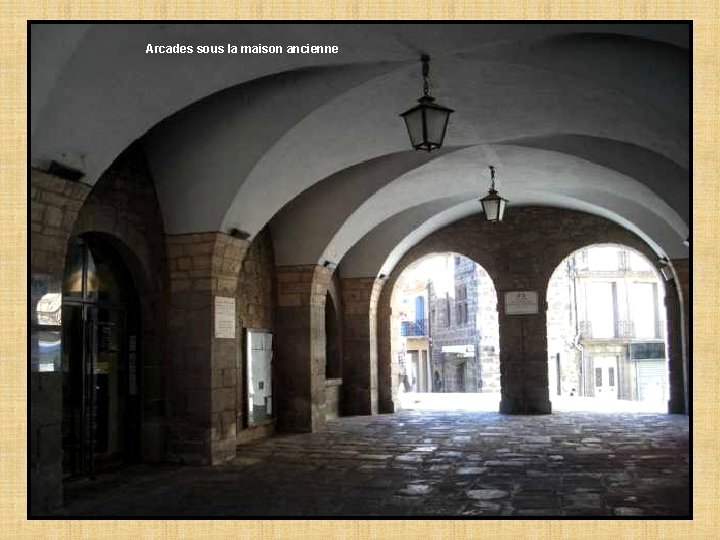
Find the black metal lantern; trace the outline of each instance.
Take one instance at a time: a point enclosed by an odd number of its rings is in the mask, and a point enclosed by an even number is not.
[[[495,222],[502,220],[508,200],[501,197],[499,195],[495,188],[495,170],[494,166],[490,166],[489,168],[491,172],[491,187],[487,196],[481,199],[480,200],[485,216],[486,220]]]
[[[421,59],[423,65],[422,70],[424,82],[423,89],[423,96],[417,100],[419,104],[401,114],[405,121],[411,143],[414,149],[430,151],[441,147],[444,139],[449,117],[453,110],[435,103],[435,98],[429,95],[428,75],[429,71],[429,55],[422,55]]]

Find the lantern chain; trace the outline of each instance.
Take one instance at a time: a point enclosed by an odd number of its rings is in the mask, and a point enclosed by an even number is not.
[[[428,81],[429,71],[429,63],[430,57],[424,53],[421,57],[423,68],[422,66],[423,80],[423,92],[425,97],[429,96],[429,85]]]

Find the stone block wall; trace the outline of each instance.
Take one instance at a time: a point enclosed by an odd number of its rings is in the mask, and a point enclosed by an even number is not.
[[[678,279],[665,282],[666,293],[665,302],[667,310],[667,322],[668,366],[670,381],[668,408],[670,413],[689,413],[691,409],[691,399],[688,382],[692,376],[689,353],[689,311],[688,302],[681,298],[682,292],[682,286]],[[682,384],[673,384],[673,381],[682,381]]]
[[[273,245],[269,229],[265,228],[254,238],[247,251],[238,280],[237,296],[238,302],[238,317],[240,327],[245,328],[265,329],[273,332],[275,327],[275,287],[274,283],[275,269]]]
[[[169,458],[188,463],[221,463],[235,456],[236,436],[238,332],[234,338],[218,338],[215,334],[215,297],[236,298],[239,272],[249,243],[221,233],[202,233],[167,236],[167,252],[170,282],[169,308],[167,313],[168,329],[167,333],[170,374],[168,378],[168,395],[170,399]]]
[[[37,170],[32,170],[30,177],[30,303],[30,316],[31,360],[29,408],[30,420],[28,428],[30,446],[28,450],[29,467],[30,515],[41,515],[62,505],[62,443],[61,439],[62,375],[60,371],[40,372],[33,366],[38,362],[40,333],[35,307],[45,293],[61,293],[66,249],[77,216],[91,188],[84,184],[64,180]]]
[[[64,267],[67,244],[78,214],[90,192],[90,186],[77,182],[71,182],[34,169],[31,172],[30,203],[31,217],[30,221],[31,237],[31,270],[61,275]]]
[[[580,351],[571,345],[575,341],[576,329],[576,321],[574,316],[573,301],[572,297],[574,284],[565,265],[557,269],[549,282],[547,294],[548,310],[548,352],[552,367],[551,372],[554,379],[550,381],[550,395],[557,395],[557,364],[556,355],[560,354],[560,363],[561,395],[565,396],[574,395],[586,395],[580,385]]]

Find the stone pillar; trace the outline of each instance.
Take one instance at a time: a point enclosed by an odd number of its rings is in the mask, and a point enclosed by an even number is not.
[[[61,340],[62,331],[60,326],[39,328],[35,306],[45,294],[61,294],[65,260],[67,246],[77,215],[90,191],[90,187],[84,184],[64,180],[33,169],[31,173],[30,230],[31,251],[30,266],[31,279],[30,300],[30,331],[31,343],[29,452],[30,482],[30,513],[36,517],[62,505],[62,390],[61,349],[57,348],[51,353],[40,352],[39,342],[41,338],[48,339],[48,334],[53,334],[51,341]]]
[[[343,304],[343,369],[342,373],[343,385],[344,409],[348,415],[369,415],[378,413],[378,355],[377,332],[377,301],[382,282],[374,278],[346,278],[341,280]]]
[[[398,385],[398,363],[391,358],[392,351],[391,338],[391,322],[392,312],[388,302],[381,300],[377,310],[376,323],[377,328],[378,356],[377,370],[378,384],[378,412],[382,414],[391,414],[399,410]],[[391,288],[385,294],[391,295]]]
[[[325,425],[325,315],[324,311],[326,292],[332,276],[332,269],[314,265],[276,267],[277,289],[277,301],[274,370],[275,403],[277,416],[276,427],[280,432],[312,432]]]
[[[234,338],[217,337],[215,331],[215,308],[217,296],[235,300],[239,273],[248,245],[247,241],[233,238],[223,233],[216,232],[167,236],[168,265],[170,277],[170,292],[168,316],[168,352],[171,374],[168,378],[170,399],[169,458],[188,463],[205,464],[219,464],[235,457],[236,441],[236,396],[238,347],[241,340],[236,328]]]
[[[666,282],[666,304],[668,308],[668,350],[670,381],[669,413],[689,413],[691,409],[691,397],[689,391],[689,382],[691,375],[691,365],[690,346],[692,338],[690,324],[692,313],[692,300],[690,294],[690,283],[691,279],[689,259],[676,259],[671,261],[674,271],[675,281]]]
[[[500,412],[506,414],[544,414],[551,413],[551,404],[549,398],[548,379],[547,332],[545,291],[541,289],[538,293],[539,305],[539,313],[530,315],[510,315],[505,312],[504,291],[498,291],[499,313],[501,390]]]

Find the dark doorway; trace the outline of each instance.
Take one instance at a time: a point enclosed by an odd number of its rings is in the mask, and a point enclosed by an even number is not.
[[[64,476],[86,475],[113,466],[138,460],[140,448],[139,442],[140,406],[139,334],[140,320],[137,296],[128,270],[110,242],[99,234],[73,238],[69,243],[63,287],[62,317],[63,335],[62,369],[63,373],[62,435]]]

